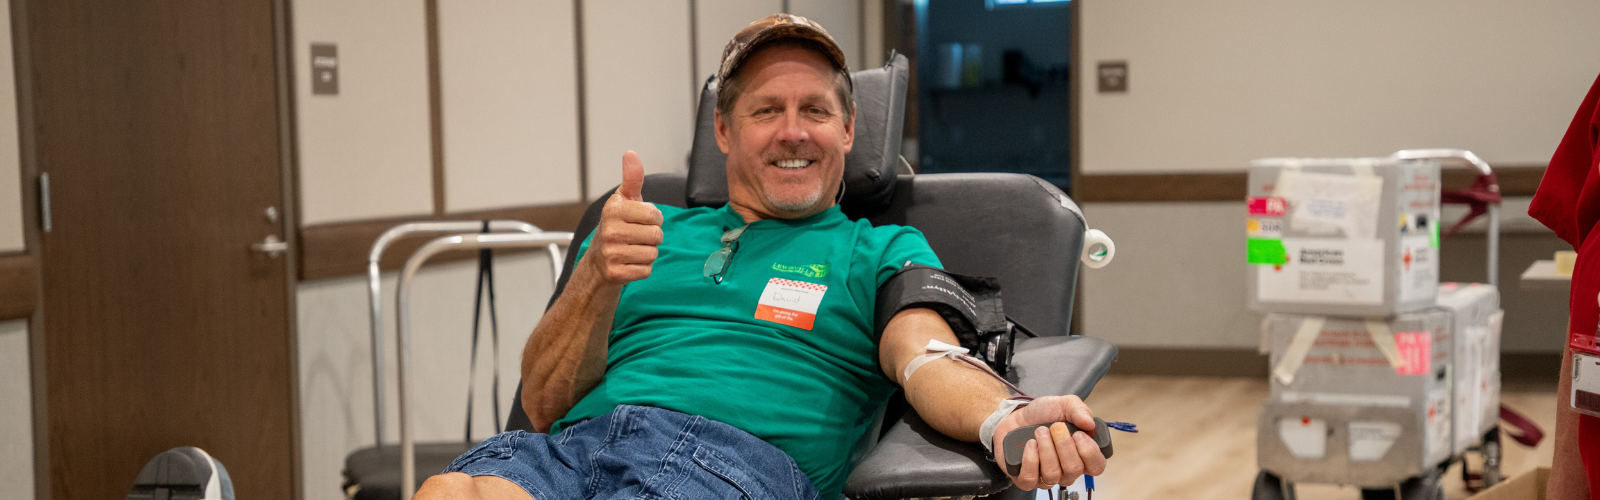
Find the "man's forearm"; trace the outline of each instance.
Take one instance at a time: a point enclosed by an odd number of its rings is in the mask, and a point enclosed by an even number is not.
[[[552,424],[564,416],[578,401],[598,384],[604,373],[607,355],[607,345],[621,286],[604,282],[580,262],[562,295],[544,316],[528,340],[523,353],[521,368],[523,385],[521,394],[523,408],[537,431],[547,432]]]
[[[922,364],[908,381],[904,376],[904,366],[914,358],[926,353],[927,340],[937,340],[954,345],[959,343],[943,318],[933,311],[925,309],[908,309],[892,321],[885,329],[884,342],[894,339],[911,339],[895,344],[906,347],[884,353],[883,365],[894,372],[888,374],[905,389],[907,399],[925,421],[942,433],[958,439],[974,442],[979,441],[978,431],[983,422],[1010,393],[1007,387],[982,370],[962,362],[944,360]]]

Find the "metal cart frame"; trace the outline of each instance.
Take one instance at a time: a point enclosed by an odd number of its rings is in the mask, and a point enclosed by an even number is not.
[[[387,247],[400,238],[420,233],[464,233],[436,238],[423,245],[409,257],[400,273],[396,292],[398,397],[401,455],[400,474],[401,496],[403,500],[410,500],[415,493],[416,475],[415,438],[413,434],[410,403],[411,373],[411,327],[409,301],[416,273],[429,258],[446,251],[509,248],[526,248],[545,247],[552,262],[552,283],[557,283],[562,275],[564,256],[562,249],[568,246],[574,235],[564,231],[546,231],[525,222],[510,220],[450,221],[409,223],[394,227],[377,239],[368,255],[368,286],[370,311],[374,390],[375,446],[382,447],[385,433],[385,394],[383,342],[382,337],[383,321],[380,260]]]

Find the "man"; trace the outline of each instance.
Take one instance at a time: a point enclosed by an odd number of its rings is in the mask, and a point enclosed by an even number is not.
[[[877,287],[906,262],[940,265],[919,231],[848,220],[837,207],[845,160],[854,139],[854,106],[845,58],[826,31],[802,17],[777,14],[741,30],[724,51],[715,121],[718,146],[728,155],[729,204],[721,209],[660,207],[640,201],[643,168],[634,152],[623,155],[623,184],[606,203],[598,227],[584,244],[565,292],[538,324],[524,352],[522,402],[540,434],[510,432],[488,439],[424,485],[419,498],[516,498],[665,497],[838,498],[848,472],[850,453],[897,384],[928,424],[952,437],[997,445],[1007,432],[1023,425],[1070,421],[1082,428],[1093,428],[1092,412],[1076,396],[1044,397],[1011,412],[1006,387],[982,370],[944,357],[912,364],[934,339],[956,345],[957,339],[939,314],[927,309],[904,309],[874,338],[873,311]],[[1081,474],[1103,472],[1105,460],[1091,438],[1058,425],[1056,435],[1041,427],[1025,452],[1022,472],[1012,479],[1023,490],[1073,481]]]

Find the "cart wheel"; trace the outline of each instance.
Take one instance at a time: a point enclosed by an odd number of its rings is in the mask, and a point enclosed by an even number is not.
[[[1499,428],[1495,427],[1486,433],[1483,439],[1482,452],[1484,459],[1484,466],[1481,475],[1481,488],[1486,489],[1496,484],[1502,480],[1500,465],[1501,465],[1502,453]]]
[[[1258,473],[1252,492],[1252,500],[1296,500],[1293,483],[1285,482],[1272,473],[1263,470]]]

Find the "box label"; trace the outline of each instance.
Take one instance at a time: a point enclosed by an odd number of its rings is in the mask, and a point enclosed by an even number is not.
[[[1247,197],[1247,206],[1249,215],[1254,216],[1277,217],[1283,217],[1286,212],[1286,202],[1284,198],[1275,196],[1271,197]]]
[[[1425,299],[1436,296],[1438,285],[1438,253],[1427,233],[1401,237],[1400,261],[1399,286],[1397,298],[1400,303]]]
[[[1382,240],[1353,240],[1322,238],[1282,238],[1284,264],[1257,270],[1257,286],[1258,300],[1265,302],[1310,302],[1346,305],[1374,305],[1383,303],[1384,274],[1386,266]],[[1263,259],[1266,255],[1268,243],[1262,243]]]
[[[1397,349],[1404,364],[1396,369],[1397,375],[1428,375],[1431,371],[1431,361],[1433,352],[1431,332],[1397,332],[1394,336]]]
[[[1348,239],[1367,240],[1375,238],[1383,187],[1383,178],[1369,175],[1359,176],[1285,171],[1280,177],[1278,189],[1290,205],[1290,224],[1298,231],[1303,230],[1313,234],[1341,234]]]
[[[1280,266],[1287,262],[1287,256],[1285,248],[1281,239],[1257,238],[1248,238],[1247,243],[1247,263],[1254,264]]]
[[[1246,225],[1247,231],[1247,235],[1252,238],[1270,238],[1277,239],[1283,236],[1283,219],[1267,219],[1249,218]]]

